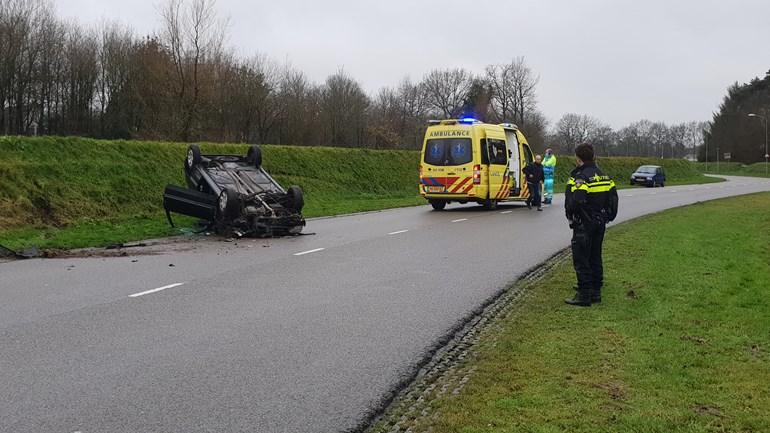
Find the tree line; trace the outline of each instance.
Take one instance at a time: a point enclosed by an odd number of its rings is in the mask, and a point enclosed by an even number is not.
[[[492,123],[510,122],[518,124],[538,151],[548,146],[567,153],[583,140],[595,143],[601,154],[685,157],[696,147],[698,124],[669,125],[643,120],[616,131],[590,115],[566,114],[550,129],[537,104],[538,77],[521,56],[474,72],[460,67],[431,70],[416,81],[406,76],[397,85],[369,94],[358,81],[341,69],[319,84],[311,81],[301,70],[260,55],[241,57],[224,44],[229,22],[217,14],[214,0],[169,0],[159,9],[160,27],[153,35],[139,36],[127,25],[110,21],[90,29],[55,17],[50,0],[0,0],[0,134],[76,135],[109,138],[347,146],[375,148],[420,148],[427,120],[471,116]]]
[[[770,71],[761,79],[757,77],[744,84],[734,83],[728,90],[717,112],[709,123],[706,133],[708,160],[724,159],[725,153],[730,153],[731,160],[746,163],[750,163],[764,161],[766,138],[765,122],[770,120]],[[706,159],[706,145],[700,151],[700,159]]]
[[[588,142],[593,144],[597,153],[604,156],[643,156],[647,157],[696,159],[703,143],[704,131],[708,126],[706,122],[687,122],[669,125],[664,122],[656,122],[644,119],[635,122],[616,130],[598,119],[584,114],[567,113],[560,118],[553,129],[546,137],[546,146],[554,148],[558,153],[571,153],[579,143]]]
[[[260,55],[241,59],[223,44],[228,23],[217,15],[214,0],[170,0],[160,9],[161,27],[154,35],[139,37],[128,27],[119,23],[106,23],[91,30],[57,18],[48,0],[0,0],[0,134],[83,135],[104,138],[228,141],[393,148],[417,148],[427,120],[474,114],[487,121],[514,121],[537,133],[545,130],[545,118],[537,111],[536,96],[537,77],[521,57],[504,64],[491,65],[479,74],[460,68],[430,70],[418,83],[405,77],[397,86],[384,88],[370,96],[360,83],[341,69],[319,84],[311,82],[303,72]]]

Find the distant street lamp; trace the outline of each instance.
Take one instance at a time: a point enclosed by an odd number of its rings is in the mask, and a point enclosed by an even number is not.
[[[765,160],[765,175],[768,176],[768,159],[770,156],[768,153],[768,133],[767,120],[766,116],[760,115],[753,113],[749,113],[747,117],[756,117],[762,119],[765,127],[765,156],[764,154]]]

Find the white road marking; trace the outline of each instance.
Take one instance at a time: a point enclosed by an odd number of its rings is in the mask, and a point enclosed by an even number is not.
[[[129,295],[129,297],[138,297],[149,294],[176,287],[183,285],[185,283],[176,283],[168,285],[149,290]]]
[[[453,220],[450,222],[455,223],[460,222],[467,221],[467,218],[464,218],[460,219]]]
[[[629,194],[625,196],[629,197],[633,197],[635,195],[631,194]]]
[[[388,235],[395,235],[405,233],[409,231],[410,230],[398,230],[400,231],[396,231],[388,233]]]
[[[294,254],[294,256],[300,256],[313,253],[318,252],[325,250],[325,248],[318,248],[314,249],[297,253]]]
[[[503,214],[509,214],[513,212],[510,210],[501,212],[499,213]]]
[[[675,193],[679,191],[676,190],[670,190],[670,192]]]

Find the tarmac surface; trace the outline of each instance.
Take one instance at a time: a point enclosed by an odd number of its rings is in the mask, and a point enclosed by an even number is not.
[[[255,239],[226,242],[214,239],[172,244],[149,251],[127,251],[130,256],[22,260],[0,264],[0,432],[100,432],[331,432],[353,430],[405,382],[450,332],[523,273],[569,245],[570,233],[563,212],[561,193],[542,213],[517,205],[504,205],[492,212],[475,205],[451,205],[441,213],[424,206],[309,221],[306,231],[317,235],[278,239]],[[725,183],[621,190],[618,222],[670,208],[723,197],[770,190],[770,179],[728,177]],[[559,306],[566,290],[554,290],[554,303]],[[613,290],[613,282],[607,280],[605,290]]]

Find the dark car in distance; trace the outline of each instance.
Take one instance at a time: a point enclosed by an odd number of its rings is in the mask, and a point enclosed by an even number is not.
[[[658,187],[656,186],[664,187],[666,179],[664,168],[660,166],[650,165],[643,165],[636,169],[636,171],[630,176],[630,185],[642,185],[650,187]]]

